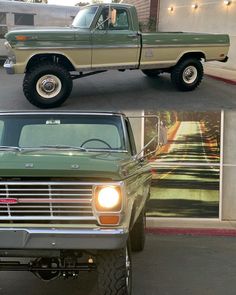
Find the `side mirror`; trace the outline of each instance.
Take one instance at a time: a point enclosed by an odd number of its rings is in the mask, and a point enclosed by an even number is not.
[[[168,140],[167,129],[164,124],[160,119],[159,116],[153,115],[144,115],[142,116],[129,116],[129,118],[136,118],[145,119],[149,118],[154,120],[153,125],[154,129],[154,133],[152,137],[148,137],[152,139],[142,148],[140,152],[139,152],[133,157],[136,159],[142,159],[151,155],[155,154],[160,147],[167,144]]]
[[[136,160],[140,158],[141,159],[149,156],[153,154],[155,154],[155,153],[157,150],[159,146],[159,140],[158,135],[155,135],[141,150],[139,153],[137,153],[134,157]],[[140,157],[138,156],[143,155]]]
[[[117,10],[112,8],[111,10],[110,8],[109,15],[109,20],[110,24],[115,25],[117,20]]]

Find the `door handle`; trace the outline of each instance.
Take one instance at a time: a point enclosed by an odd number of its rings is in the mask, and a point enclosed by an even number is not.
[[[134,34],[129,34],[128,37],[131,38],[137,38],[138,36],[138,34],[136,33]]]

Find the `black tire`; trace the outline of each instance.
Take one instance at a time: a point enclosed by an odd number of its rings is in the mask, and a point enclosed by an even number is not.
[[[147,77],[154,78],[158,77],[161,73],[161,71],[156,69],[148,69],[146,70],[142,70],[142,71]]]
[[[171,72],[171,78],[172,82],[178,90],[183,91],[191,91],[198,87],[202,80],[204,71],[203,70],[203,66],[200,60],[192,58],[193,59],[187,59],[180,62],[175,66]]]
[[[131,246],[132,251],[136,252],[140,252],[143,251],[145,244],[146,237],[145,236],[146,221],[146,217],[145,210],[142,210],[142,211],[136,222],[133,227],[130,234]]]
[[[64,103],[69,96],[72,90],[73,83],[70,74],[63,66],[49,62],[44,62],[41,64],[39,64],[30,69],[26,72],[23,84],[23,90],[26,97],[29,102],[34,105],[40,108],[44,109],[57,107]],[[43,85],[43,81],[41,84],[39,83],[40,79],[48,75],[49,77],[53,77],[58,80],[59,88],[58,86],[59,91],[57,94],[55,91],[55,96],[53,96],[53,91],[50,92],[52,96],[49,98],[41,96],[37,87],[37,83],[39,85]],[[53,79],[50,80],[48,78],[49,84]],[[47,95],[45,91],[45,96]],[[40,91],[43,93],[43,90]]]
[[[99,295],[131,295],[132,291],[132,265],[131,258],[130,243],[128,242],[126,247],[122,249],[114,250],[108,250],[100,251],[97,257],[97,261],[98,281]]]

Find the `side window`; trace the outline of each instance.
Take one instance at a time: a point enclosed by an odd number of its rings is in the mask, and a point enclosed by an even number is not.
[[[96,25],[97,29],[102,30],[128,30],[129,28],[129,22],[128,13],[125,9],[121,8],[117,9],[112,8],[111,14],[112,16],[112,23],[111,21],[109,25],[109,8],[107,7],[103,9]]]
[[[108,8],[104,8],[102,11],[100,16],[97,22],[97,25],[96,26],[98,30],[107,30],[108,28],[108,24],[109,10]]]
[[[15,25],[26,26],[34,26],[34,14],[29,14],[15,13],[14,17],[14,21]]]
[[[0,12],[0,39],[4,39],[4,36],[7,32],[7,16],[5,12]]]
[[[129,21],[128,14],[126,10],[122,8],[118,8],[120,9],[115,9],[116,11],[115,24],[114,22],[113,27],[112,29],[117,30],[128,30],[129,28]]]
[[[0,145],[2,145],[2,139],[4,126],[4,122],[0,120]]]

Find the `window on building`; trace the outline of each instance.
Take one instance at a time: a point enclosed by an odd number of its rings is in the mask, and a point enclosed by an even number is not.
[[[4,12],[0,12],[0,39],[3,39],[5,34],[7,33],[6,17],[6,13]]]
[[[15,18],[14,16],[15,21],[15,25],[26,26],[34,26],[34,14],[29,14],[15,13]]]

